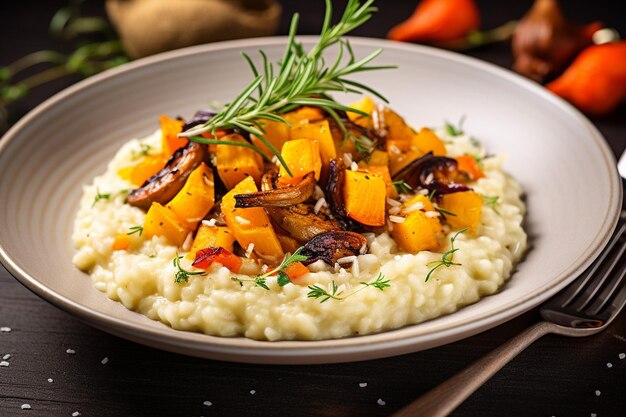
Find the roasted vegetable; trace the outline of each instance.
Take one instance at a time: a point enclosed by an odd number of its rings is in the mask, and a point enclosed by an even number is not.
[[[294,205],[305,201],[310,198],[314,191],[316,184],[314,174],[315,173],[311,172],[303,177],[301,181],[293,185],[288,185],[284,187],[261,191],[253,193],[234,195],[236,201],[235,208],[257,207],[267,207],[271,206],[278,207],[285,207]]]
[[[334,265],[337,260],[347,256],[353,256],[363,254],[367,252],[367,240],[363,235],[348,231],[330,231],[316,236],[309,240],[304,246],[300,254],[307,257],[307,261],[302,261],[303,265],[308,265],[319,260],[321,260],[330,265]]]
[[[252,150],[240,146],[222,145],[217,145],[215,155],[216,156],[215,163],[219,177],[228,189],[232,189],[244,179],[251,176],[258,185],[263,173],[263,161],[260,155]],[[221,139],[234,142],[242,142],[246,140],[240,135],[235,133],[226,136]]]
[[[293,238],[300,243],[305,243],[317,235],[330,231],[335,231],[340,229],[339,225],[320,214],[315,214],[312,205],[300,204],[295,206],[285,207],[272,207],[267,209],[273,221]]]
[[[366,96],[356,102],[350,104],[349,107],[356,109],[368,114],[370,116],[364,116],[358,113],[350,112],[346,113],[350,121],[360,126],[367,128],[372,128],[373,126],[371,116],[375,106],[374,101],[370,97]]]
[[[431,152],[436,156],[446,156],[446,150],[445,145],[443,142],[431,129],[427,128],[423,128],[413,137],[411,145],[411,150],[420,152],[424,154]]]
[[[454,230],[469,227],[471,233],[476,233],[480,222],[481,213],[483,201],[481,196],[477,193],[473,191],[462,191],[443,195],[441,198],[440,206],[448,212],[453,213],[453,215],[446,215],[446,220]]]
[[[190,174],[182,189],[179,192],[167,205],[188,227],[194,229],[197,225],[213,207],[215,195],[214,190],[214,179],[212,170],[203,162]]]
[[[457,162],[459,170],[464,172],[468,174],[471,180],[476,180],[484,177],[485,176],[480,167],[477,161],[473,156],[469,155],[463,155],[454,158]]]
[[[197,252],[192,266],[202,269],[207,269],[214,263],[218,263],[229,269],[231,271],[236,273],[239,272],[243,262],[241,258],[235,255],[223,247],[208,247],[210,248],[201,249]]]
[[[438,214],[435,210],[433,205],[427,197],[423,195],[418,195],[403,204],[401,213],[405,213],[404,222],[394,222],[391,234],[395,241],[404,251],[415,254],[420,251],[425,250],[437,250],[439,247],[438,236],[442,231],[442,226],[438,218]]]
[[[233,245],[235,241],[235,237],[228,227],[220,226],[212,226],[201,224],[197,231],[191,248],[187,256],[190,259],[195,259],[195,255],[198,250],[210,247],[221,247],[233,253]]]
[[[262,119],[259,122],[260,126],[264,131],[263,137],[266,139],[280,152],[284,143],[290,139],[290,130],[288,125],[284,123],[276,121]],[[255,145],[269,160],[274,155],[270,148],[260,139],[255,135],[251,133],[250,138],[253,145]]]
[[[167,157],[171,156],[174,152],[183,147],[186,146],[189,141],[185,138],[179,138],[177,135],[183,131],[184,121],[170,118],[163,114],[160,118],[160,124],[162,139],[162,153]]]
[[[382,176],[366,171],[360,171],[346,170],[343,197],[347,216],[365,225],[372,226],[380,226],[385,224],[385,204],[387,189],[385,181]]]
[[[180,190],[193,170],[204,161],[206,154],[205,146],[196,143],[190,142],[183,148],[178,149],[167,162],[166,166],[143,183],[141,187],[132,191],[129,195],[127,201],[131,205],[145,209],[150,208],[153,202],[164,204],[170,201]]]
[[[330,161],[336,157],[336,153],[335,146],[328,120],[321,120],[321,121],[309,123],[303,123],[295,125],[290,128],[290,135],[292,139],[305,138],[317,141],[322,165],[322,169],[326,171],[326,177]]]
[[[266,212],[261,207],[241,208],[236,208],[235,195],[256,192],[257,188],[252,177],[247,177],[238,184],[223,197],[221,205],[222,212],[225,221],[235,238],[243,248],[248,248],[249,244],[254,244],[254,252],[267,261],[273,263],[279,261],[284,255],[282,248]]]
[[[303,177],[310,172],[314,172],[316,181],[319,179],[322,165],[318,141],[304,138],[287,141],[283,146],[281,154],[290,170],[293,175],[289,175],[282,165],[280,168],[279,175],[279,182],[286,184],[292,184],[299,181]]]
[[[149,155],[143,156],[139,162],[134,165],[128,166],[123,168],[118,171],[118,174],[121,178],[130,182],[136,186],[140,186],[144,183],[151,177],[160,171],[165,165],[168,159],[162,154],[156,154],[154,155]]]
[[[149,239],[154,236],[164,236],[172,243],[180,247],[184,242],[191,230],[187,228],[174,212],[167,208],[157,202],[153,202],[148,211],[144,223],[142,235]]]
[[[414,160],[392,176],[393,181],[403,180],[413,188],[422,187],[438,195],[463,191],[467,191],[468,187],[462,184],[469,181],[469,177],[458,169],[458,165],[455,159],[444,157],[435,157],[431,152]]]

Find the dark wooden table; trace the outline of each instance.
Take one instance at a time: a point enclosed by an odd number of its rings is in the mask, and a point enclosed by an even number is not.
[[[438,348],[398,357],[355,363],[312,366],[261,366],[203,360],[156,350],[129,342],[94,329],[36,297],[18,283],[4,268],[0,268],[0,327],[12,330],[0,332],[0,361],[7,361],[10,366],[0,366],[0,416],[72,416],[78,412],[83,416],[387,416],[540,319],[536,309],[482,334]],[[536,342],[500,372],[454,412],[454,416],[626,416],[626,361],[618,356],[626,350],[626,311],[602,334],[578,340],[549,335]],[[52,15],[65,1],[22,1],[0,3],[0,65],[4,65],[25,54],[39,49],[63,47],[47,37],[47,25]],[[618,2],[606,0],[586,1],[565,1],[567,15],[581,22],[600,18],[626,35],[626,23]],[[410,13],[415,1],[379,1],[380,11],[373,21],[358,31],[357,35],[383,37],[390,26]],[[485,27],[493,27],[520,16],[529,6],[530,1],[504,2],[479,1]],[[592,120],[605,136],[617,156],[626,148],[626,106],[622,107],[611,116]],[[285,33],[287,19],[295,9],[302,11],[302,33],[316,33],[324,4],[319,0],[314,2],[285,2],[285,15],[279,33]],[[12,121],[55,92],[77,80],[69,78],[34,91],[27,99],[11,107]],[[508,43],[475,49],[468,54],[509,68],[512,60]],[[85,3],[89,12],[104,15],[102,5],[89,1]],[[21,410],[22,404],[30,404],[31,410]]]

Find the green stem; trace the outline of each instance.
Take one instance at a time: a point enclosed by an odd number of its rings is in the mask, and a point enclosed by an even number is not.
[[[42,50],[27,55],[6,66],[6,68],[10,71],[11,76],[29,67],[43,63],[47,63],[62,64],[66,58],[65,56],[57,52],[49,50]]]
[[[471,32],[463,38],[456,40],[438,43],[435,45],[443,48],[460,51],[466,50],[493,43],[504,41],[510,39],[517,27],[518,21],[513,20],[493,29],[482,31],[477,30]]]

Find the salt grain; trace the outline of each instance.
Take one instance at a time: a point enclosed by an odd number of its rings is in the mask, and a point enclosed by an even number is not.
[[[208,407],[212,405],[212,402],[208,401],[204,401],[203,404],[204,405]]]
[[[103,365],[107,364],[109,360],[108,357],[106,357],[101,360],[102,365]]]
[[[0,332],[2,332],[6,333],[11,332],[11,328],[9,327],[0,327]]]
[[[5,354],[2,359],[5,360],[9,360],[7,359],[11,358],[11,354]]]
[[[0,367],[8,367],[10,365],[9,362],[5,361],[0,361]]]
[[[600,396],[601,395],[601,391],[599,390],[595,390],[595,394],[596,396]]]
[[[387,403],[386,402],[380,398],[377,401],[378,405],[383,406]]]
[[[31,409],[31,405],[29,404],[22,404],[21,407],[22,410],[29,410]]]
[[[626,358],[626,353],[620,353],[618,356],[620,360],[624,360],[622,359]]]
[[[77,411],[76,411],[72,413],[72,417],[77,417],[81,415],[81,413]]]
[[[75,350],[71,349],[67,349],[66,352],[67,354],[71,354],[72,355],[76,353]]]
[[[363,388],[367,387],[368,384],[364,382],[363,383],[359,383],[359,387]]]
[[[593,417],[597,417],[597,414],[595,413],[591,413],[591,415],[589,416]]]
[[[47,380],[50,384],[51,382],[52,384],[53,380],[52,378],[48,378]]]
[[[253,395],[257,394],[256,393],[256,391],[254,390],[250,390],[250,394]]]
[[[607,368],[612,368],[613,364],[612,366],[612,363],[609,362],[606,364]]]

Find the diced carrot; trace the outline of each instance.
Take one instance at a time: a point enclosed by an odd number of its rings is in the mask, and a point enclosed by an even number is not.
[[[222,247],[210,247],[197,251],[195,259],[191,266],[202,269],[208,269],[212,263],[216,262],[224,266],[233,272],[237,273],[240,269],[243,263],[242,259]]]
[[[112,246],[113,250],[127,250],[130,244],[131,237],[127,234],[125,233],[116,234],[116,235]]]
[[[292,282],[298,278],[310,272],[306,266],[300,262],[295,262],[286,267],[284,271]]]
[[[486,177],[474,157],[470,155],[463,155],[454,158],[457,162],[459,170],[468,173],[473,181],[484,177]]]

